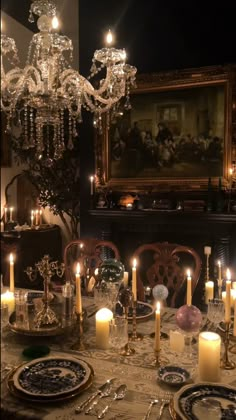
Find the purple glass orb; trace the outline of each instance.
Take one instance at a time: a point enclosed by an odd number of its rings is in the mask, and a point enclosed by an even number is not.
[[[191,306],[187,305],[183,305],[177,310],[176,317],[176,322],[179,328],[185,332],[188,333],[195,333],[199,331],[201,324],[202,320],[202,316],[201,312],[196,306],[192,305]]]

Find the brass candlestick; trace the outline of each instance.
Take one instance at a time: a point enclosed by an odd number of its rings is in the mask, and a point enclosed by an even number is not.
[[[225,322],[225,336],[224,343],[225,349],[223,357],[221,361],[221,368],[227,370],[235,369],[236,365],[233,361],[229,360],[228,352],[229,348],[230,338],[229,340],[230,322]]]
[[[83,340],[84,331],[83,324],[83,312],[81,313],[76,313],[76,322],[75,326],[74,333],[78,338],[78,339],[71,347],[71,349],[76,350],[85,350],[86,348],[86,347]]]
[[[59,324],[59,322],[55,313],[49,306],[50,300],[49,286],[51,278],[55,273],[60,277],[62,277],[64,273],[65,267],[64,263],[59,264],[58,261],[54,261],[50,262],[50,258],[49,255],[45,255],[42,260],[35,264],[35,268],[29,267],[25,270],[26,273],[32,282],[37,278],[37,271],[43,277],[44,281],[43,307],[36,315],[34,319],[34,323],[37,328],[42,328],[55,325],[55,326]]]
[[[136,313],[137,305],[137,301],[132,300],[132,326],[133,328],[131,336],[129,338],[130,341],[141,341],[143,339],[143,335],[139,333],[137,333],[137,322]]]
[[[230,339],[231,343],[232,342],[234,343],[229,347],[229,351],[234,354],[236,354],[236,336],[231,336]]]

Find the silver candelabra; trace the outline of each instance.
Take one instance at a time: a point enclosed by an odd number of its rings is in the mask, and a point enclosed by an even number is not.
[[[55,313],[49,306],[50,301],[49,292],[49,286],[51,278],[55,273],[58,277],[62,277],[64,273],[65,269],[64,263],[58,263],[58,261],[50,261],[49,255],[45,255],[39,262],[35,264],[35,268],[29,267],[25,270],[26,273],[32,282],[35,280],[38,272],[43,278],[44,282],[44,286],[43,307],[36,315],[34,319],[34,323],[37,328],[42,328],[54,325],[58,325],[59,322]]]

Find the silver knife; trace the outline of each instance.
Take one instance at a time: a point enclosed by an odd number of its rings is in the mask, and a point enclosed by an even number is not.
[[[91,395],[78,406],[75,408],[75,412],[78,414],[82,412],[85,407],[89,404],[100,394],[106,389],[107,385],[113,383],[116,379],[117,378],[112,378],[110,379],[109,379],[103,384]]]

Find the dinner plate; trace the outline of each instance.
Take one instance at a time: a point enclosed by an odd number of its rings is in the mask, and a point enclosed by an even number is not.
[[[180,367],[174,366],[163,366],[159,368],[157,372],[157,376],[158,380],[168,385],[173,386],[179,386],[187,383],[190,379],[190,373],[186,370]]]
[[[75,397],[79,395],[83,392],[90,388],[93,382],[93,372],[90,376],[87,382],[87,383],[80,387],[75,391],[73,392],[69,392],[68,394],[64,394],[61,396],[48,397],[36,396],[32,396],[20,391],[15,387],[13,379],[16,370],[13,370],[13,371],[9,373],[7,381],[7,387],[10,393],[15,397],[21,399],[25,401],[39,403],[54,403],[63,402],[67,400]]]
[[[154,314],[154,308],[149,304],[145,302],[138,301],[137,303],[136,310],[136,318],[137,322],[144,321],[146,320]],[[118,316],[123,316],[123,308],[120,306],[119,308],[117,304],[116,311]],[[128,317],[128,321],[132,321],[133,319],[132,312],[132,308],[129,308]]]
[[[201,383],[197,384],[184,386],[183,388],[174,395],[174,409],[177,414],[183,420],[201,420],[206,417],[207,412],[207,420],[214,420],[223,419],[232,420],[236,418],[236,389],[227,385],[208,383]]]
[[[66,394],[75,392],[87,383],[92,373],[91,369],[86,362],[72,357],[46,357],[37,359],[23,365],[16,370],[13,376],[14,387],[19,391],[32,397],[48,397],[50,398],[62,396]]]

